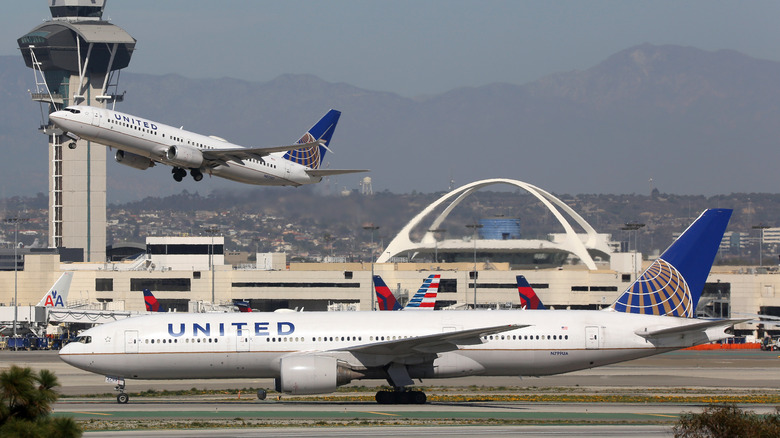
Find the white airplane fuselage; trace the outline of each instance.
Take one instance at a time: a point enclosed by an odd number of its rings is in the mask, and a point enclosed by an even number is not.
[[[674,317],[630,314],[605,311],[495,311],[382,312],[327,312],[204,314],[160,314],[128,319],[90,329],[80,334],[90,343],[70,343],[60,353],[61,359],[84,370],[119,378],[142,379],[277,378],[285,372],[281,369],[283,358],[295,356],[324,357],[334,361],[340,369],[362,374],[360,378],[382,377],[382,370],[391,363],[405,365],[411,378],[440,378],[478,375],[489,376],[539,376],[569,372],[638,358],[725,338],[724,328],[711,328],[697,333],[648,339],[634,332],[689,325],[700,320]],[[480,337],[469,343],[456,342],[449,348],[442,348],[442,343],[403,346],[393,342],[417,337],[498,325],[516,325],[524,327]],[[386,352],[363,352],[360,347],[393,343]]]
[[[60,128],[81,138],[123,151],[115,156],[118,162],[142,170],[153,166],[155,161],[177,167],[176,163],[166,162],[166,152],[172,146],[190,147],[201,150],[242,148],[242,146],[230,143],[221,139],[200,134],[116,111],[88,106],[73,106],[82,112],[77,114],[60,111],[49,115],[52,122]],[[305,171],[306,167],[283,158],[283,151],[264,156],[262,160],[246,159],[239,162],[233,161],[210,168],[204,168],[202,172],[239,182],[257,185],[296,186],[320,182],[323,177],[308,175]]]

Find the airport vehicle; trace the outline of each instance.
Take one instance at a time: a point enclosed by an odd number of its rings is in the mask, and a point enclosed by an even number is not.
[[[204,173],[247,184],[284,186],[289,185],[296,186],[320,182],[325,176],[368,171],[364,170],[341,170],[320,168],[341,113],[332,109],[293,145],[273,147],[244,147],[230,143],[219,137],[203,135],[150,120],[111,110],[88,106],[70,106],[49,115],[49,120],[73,140],[84,139],[118,149],[114,155],[117,162],[143,171],[159,163],[172,166],[173,179],[180,183],[188,171],[196,181],[202,180]],[[70,147],[75,148],[77,143],[71,142]]]
[[[380,311],[389,310],[432,310],[434,309],[439,287],[440,274],[430,274],[423,282],[421,286],[405,306],[402,307],[397,301],[391,290],[387,286],[383,279],[378,275],[373,276],[375,291]]]
[[[67,298],[73,275],[73,272],[64,272],[43,297],[36,306],[52,308],[63,308],[67,307]]]
[[[725,319],[707,320],[695,319],[695,309],[732,211],[729,209],[706,210],[607,310],[549,310],[542,312],[511,310],[429,311],[424,315],[413,312],[321,312],[202,314],[155,314],[109,323],[85,331],[59,353],[62,360],[78,368],[104,375],[118,386],[117,402],[127,403],[126,379],[274,378],[276,391],[294,394],[332,393],[338,386],[360,379],[386,379],[395,390],[376,393],[377,403],[426,403],[426,393],[409,389],[416,379],[474,376],[536,376],[557,374],[631,360],[730,337],[729,327],[744,320]],[[265,399],[265,390],[260,390],[257,397]]]
[[[523,275],[517,275],[516,277],[517,285],[519,293],[521,308],[532,310],[546,310],[546,308],[536,294],[534,290]]]

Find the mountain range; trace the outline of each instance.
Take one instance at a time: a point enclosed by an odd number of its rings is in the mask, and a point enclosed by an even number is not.
[[[777,192],[780,182],[777,146],[780,130],[780,63],[753,58],[734,51],[705,51],[689,47],[645,44],[620,51],[587,70],[554,74],[523,85],[501,83],[455,89],[442,94],[415,98],[362,89],[347,84],[326,82],[312,75],[284,75],[268,82],[251,82],[228,78],[191,80],[186,74],[161,76],[131,73],[133,63],[120,77],[119,92],[126,91],[125,101],[115,109],[205,134],[216,135],[245,146],[274,146],[294,141],[331,107],[343,111],[326,161],[331,168],[369,168],[372,173],[340,176],[320,185],[319,190],[335,192],[355,188],[364,176],[371,176],[374,191],[408,192],[436,192],[484,178],[501,177],[519,179],[556,193],[649,193],[653,187],[665,193],[714,195],[741,192]],[[31,101],[27,90],[34,88],[33,72],[25,67],[21,57],[0,56],[0,97],[3,103],[0,134],[5,159],[0,162],[0,198],[48,191],[46,139],[36,130],[42,122],[40,105]],[[187,191],[205,194],[226,190],[242,191],[251,188],[216,178],[176,183],[165,165],[141,171],[118,165],[108,153],[108,203],[117,203]]]

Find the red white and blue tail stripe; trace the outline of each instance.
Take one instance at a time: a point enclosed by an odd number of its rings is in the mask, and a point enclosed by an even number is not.
[[[440,282],[440,274],[433,274],[424,280],[422,285],[412,298],[402,310],[432,310],[434,309]]]

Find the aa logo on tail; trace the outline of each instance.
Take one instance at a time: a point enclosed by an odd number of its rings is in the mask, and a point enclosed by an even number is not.
[[[65,307],[65,305],[62,297],[56,290],[52,290],[45,298],[44,307]]]

